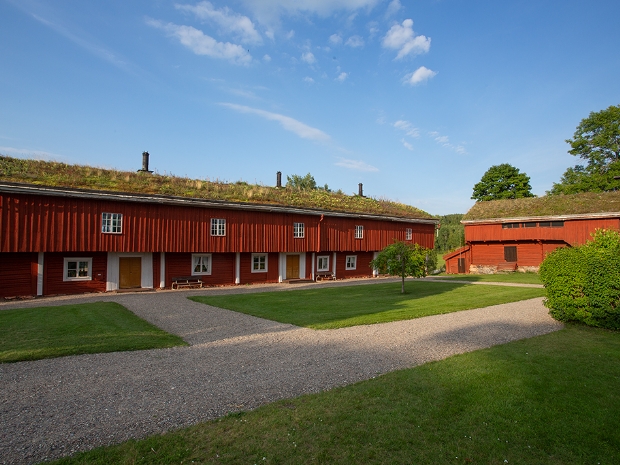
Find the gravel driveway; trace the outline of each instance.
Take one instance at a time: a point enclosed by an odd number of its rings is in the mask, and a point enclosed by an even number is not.
[[[185,339],[191,347],[73,356],[29,362],[0,364],[0,463],[32,463],[68,455],[77,451],[163,432],[219,417],[231,411],[252,409],[271,401],[317,392],[367,379],[383,373],[514,340],[549,333],[563,327],[550,317],[540,298],[520,302],[405,321],[332,330],[316,331],[261,319],[193,302],[186,298],[190,295],[256,291],[256,287],[239,289],[110,294],[60,299],[45,299],[0,306],[4,308],[63,304],[85,301],[116,301],[152,323]],[[291,285],[264,286],[260,290],[291,289]]]

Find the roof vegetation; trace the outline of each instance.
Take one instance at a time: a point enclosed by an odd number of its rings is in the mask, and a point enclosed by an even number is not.
[[[608,192],[592,192],[564,195],[550,195],[539,197],[477,202],[463,217],[463,221],[474,220],[529,217],[586,214],[616,212],[620,212],[620,191],[612,191]]]
[[[415,207],[383,199],[378,199],[321,190],[303,190],[286,187],[278,188],[241,182],[232,183],[186,178],[170,175],[151,174],[140,172],[128,172],[78,165],[29,159],[21,159],[0,155],[0,180],[44,186],[99,190],[129,193],[177,196],[190,198],[275,205],[353,213],[358,213],[420,219],[432,219],[431,215]]]

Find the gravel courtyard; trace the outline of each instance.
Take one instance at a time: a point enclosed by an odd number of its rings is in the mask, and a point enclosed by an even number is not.
[[[269,321],[193,302],[187,296],[236,292],[277,291],[292,289],[286,284],[259,287],[110,294],[37,300],[0,305],[0,309],[98,301],[115,301],[159,327],[184,338],[191,347],[86,355],[0,365],[0,463],[34,463],[105,445],[143,437],[213,419],[232,411],[252,409],[271,401],[317,392],[367,379],[387,372],[510,341],[548,333],[563,327],[550,317],[540,298],[520,302],[405,321],[332,330],[317,331]]]

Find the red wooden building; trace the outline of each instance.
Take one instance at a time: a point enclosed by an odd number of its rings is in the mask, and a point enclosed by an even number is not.
[[[620,230],[620,192],[606,192],[542,197],[538,198],[479,202],[467,213],[462,221],[464,225],[466,246],[444,255],[447,273],[493,273],[499,270],[536,271],[547,254],[559,247],[579,245],[585,243],[596,229],[611,229]]]
[[[199,276],[204,285],[218,285],[275,282],[294,279],[313,279],[319,274],[330,273],[338,279],[373,275],[369,263],[379,251],[395,240],[411,241],[432,249],[437,221],[429,218],[410,218],[198,199],[193,198],[48,187],[23,183],[0,182],[0,297],[112,291],[125,288],[169,288],[175,276]]]

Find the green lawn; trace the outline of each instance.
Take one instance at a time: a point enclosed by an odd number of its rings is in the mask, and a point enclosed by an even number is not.
[[[187,345],[180,337],[165,332],[138,317],[119,304],[110,302],[94,302],[96,303],[8,310],[0,310],[0,362],[12,362],[80,354],[160,348]]]
[[[195,301],[248,314],[267,319],[315,329],[328,329],[409,319],[481,307],[538,297],[546,295],[544,289],[495,286],[477,286],[465,284],[421,281],[407,281],[406,286],[406,294],[400,294],[401,282],[280,292],[273,292],[219,296],[202,296],[190,297]]]
[[[475,275],[471,274],[463,275],[450,275],[442,274],[436,277],[443,279],[450,279],[477,282],[500,282],[526,284],[542,284],[538,273],[530,273],[512,272],[510,273],[502,273],[482,275]]]
[[[140,464],[199,463],[234,464],[479,464],[620,464],[620,404],[618,393],[620,382],[620,333],[585,327],[568,325],[566,329],[547,335],[515,342],[392,373],[347,387],[270,404],[250,412],[233,414],[218,420],[175,432],[92,451],[60,462],[66,464]]]

